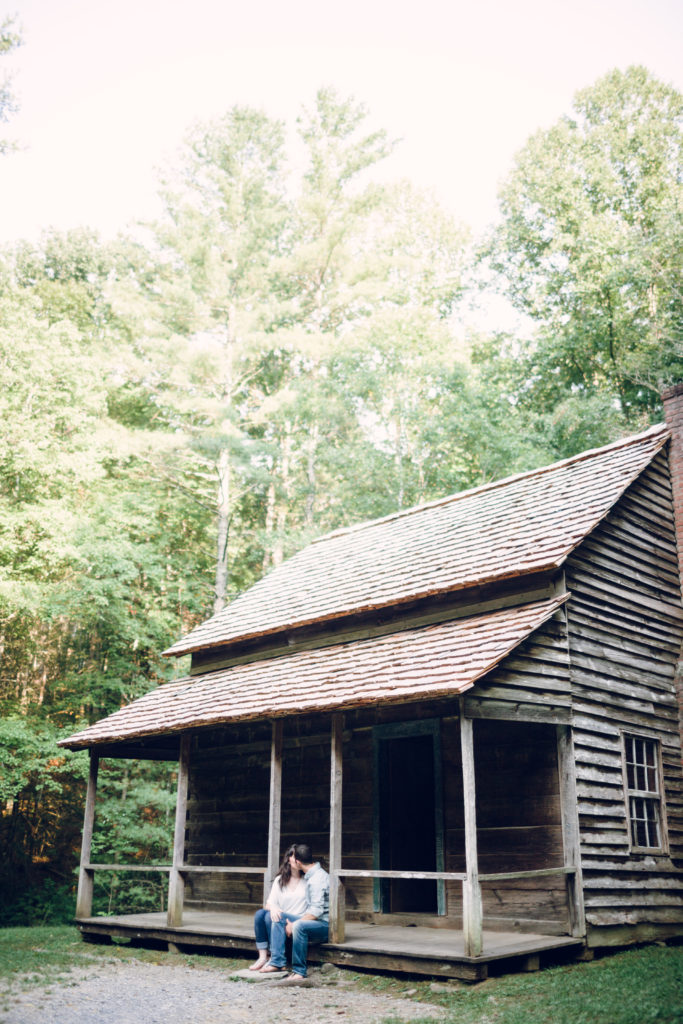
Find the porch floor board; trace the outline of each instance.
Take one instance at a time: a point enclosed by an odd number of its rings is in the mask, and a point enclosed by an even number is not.
[[[553,936],[515,932],[483,931],[483,955],[475,958],[465,956],[462,931],[440,927],[377,925],[347,920],[345,943],[337,945],[330,943],[310,947],[309,960],[316,962],[327,961],[342,965],[479,980],[487,976],[487,965],[494,961],[530,959],[548,951],[576,947],[577,953],[584,944],[584,939],[568,936]],[[182,926],[168,928],[165,913],[148,913],[76,919],[76,924],[85,936],[114,936],[156,940],[180,946],[215,947],[253,952],[253,916],[234,912],[184,911]]]

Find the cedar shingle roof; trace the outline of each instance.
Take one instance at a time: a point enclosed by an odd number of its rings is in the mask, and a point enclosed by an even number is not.
[[[233,721],[350,708],[385,701],[402,701],[462,694],[556,612],[568,595],[355,642],[349,642],[231,667],[165,684],[59,744],[74,749],[130,739],[179,732],[186,729]]]
[[[640,434],[545,467],[470,490],[369,523],[341,530],[320,538],[267,575],[219,613],[173,644],[165,653],[177,655],[393,605],[560,566],[579,542],[598,524],[669,438],[665,425],[660,425]]]

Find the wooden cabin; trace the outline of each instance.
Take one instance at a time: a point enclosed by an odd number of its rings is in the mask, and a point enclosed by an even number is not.
[[[665,404],[669,423],[570,459],[322,537],[275,569],[223,611],[168,648],[168,656],[192,655],[190,675],[161,687],[61,743],[92,753],[76,919],[83,934],[147,937],[182,946],[252,947],[252,921],[287,844],[307,840],[329,868],[331,879],[330,943],[311,950],[312,957],[350,965],[479,979],[498,961],[533,969],[543,956],[683,934],[683,784],[676,684],[683,625],[675,508],[683,486],[683,386],[671,391]],[[98,758],[177,758],[179,766],[175,842],[169,877],[168,913],[92,917],[93,874],[112,866],[91,863]]]

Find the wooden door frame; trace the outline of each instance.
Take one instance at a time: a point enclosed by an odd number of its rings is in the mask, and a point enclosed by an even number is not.
[[[380,781],[381,777],[381,745],[383,741],[423,735],[431,735],[433,742],[433,774],[434,782],[436,871],[443,872],[445,859],[445,843],[443,801],[443,779],[441,729],[441,718],[377,725],[372,728],[373,743],[373,870],[380,871],[381,819]],[[387,906],[391,880],[375,878],[373,882],[373,909],[375,913],[384,913]],[[445,882],[437,879],[437,916],[446,915]]]

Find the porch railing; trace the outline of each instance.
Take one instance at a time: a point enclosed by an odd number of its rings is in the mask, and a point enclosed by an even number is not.
[[[483,951],[481,904],[481,882],[502,881],[548,877],[566,877],[568,884],[576,874],[576,869],[568,866],[554,868],[479,874],[476,878],[463,872],[400,871],[353,869],[336,869],[331,872],[331,891],[338,890],[331,900],[330,941],[341,944],[345,939],[345,915],[344,878],[403,879],[461,881],[463,891],[463,933],[465,954],[469,956],[480,955]],[[571,917],[571,906],[568,900],[568,911]]]
[[[475,889],[475,895],[480,899],[480,882],[502,881],[548,877],[566,877],[568,881],[576,875],[576,869],[567,866],[541,869],[480,874],[477,881],[463,872],[400,871],[360,869],[338,869],[331,872],[331,887],[337,890],[337,898],[331,900],[330,941],[341,945],[345,939],[345,917],[344,878],[435,880],[439,881],[460,881],[463,887],[463,930],[466,955],[477,955],[467,951],[472,949],[483,950],[483,942],[472,915],[468,910],[472,903],[470,893]],[[241,866],[183,865],[178,866],[166,865],[86,863],[82,869],[92,878],[95,871],[170,873],[176,871],[183,877],[190,874],[252,874],[261,875],[265,881],[269,870],[265,867]],[[182,923],[182,917],[172,915],[172,906],[169,901],[168,927],[179,927]],[[89,917],[93,908],[89,906],[77,906],[76,917]]]
[[[174,872],[183,878],[190,874],[252,874],[261,875],[265,882],[269,868],[246,866],[174,865],[121,864],[117,863],[104,864],[98,863],[86,863],[81,866],[81,878],[84,883],[80,885],[75,915],[80,918],[90,917],[92,912],[93,880],[95,871],[167,873],[172,880]],[[169,927],[179,927],[182,923],[182,906],[178,914],[178,908],[173,903],[169,892],[167,923]]]

